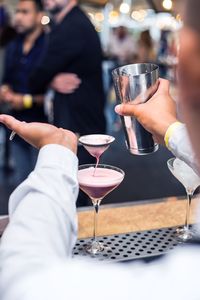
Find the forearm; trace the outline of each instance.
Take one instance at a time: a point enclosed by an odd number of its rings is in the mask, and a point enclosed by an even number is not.
[[[44,95],[36,95],[26,94],[22,94],[22,101],[25,107],[26,105],[26,100],[27,96],[29,97],[28,101],[29,101],[31,106],[35,105],[37,106],[41,106],[43,104],[44,100]]]
[[[41,106],[43,104],[44,100],[44,95],[36,95],[32,98],[34,98],[34,103],[37,105]]]
[[[0,250],[1,278],[1,283],[5,285],[6,290],[12,277],[24,277],[28,267],[30,273],[35,271],[46,265],[51,261],[57,260],[71,256],[73,246],[76,240],[77,228],[75,203],[78,191],[77,176],[77,160],[72,152],[62,146],[54,145],[47,145],[41,149],[36,167],[25,182],[20,185],[11,196],[9,206],[10,222],[2,238]],[[13,269],[13,261],[15,261],[15,266]]]
[[[7,100],[11,105],[14,109],[30,109],[33,107],[40,106],[42,105],[44,100],[44,96],[42,95],[21,94],[14,93],[13,92],[9,95],[7,95]]]

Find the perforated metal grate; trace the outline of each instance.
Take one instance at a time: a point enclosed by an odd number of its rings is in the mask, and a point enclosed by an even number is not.
[[[107,249],[95,255],[90,255],[85,251],[85,247],[91,240],[91,238],[78,240],[74,249],[73,253],[74,257],[82,257],[86,256],[95,259],[103,261],[122,261],[136,259],[141,258],[145,258],[160,255],[168,252],[178,245],[178,243],[174,236],[176,228],[172,227],[173,228],[165,228],[161,229],[144,231],[140,232],[134,232],[123,234],[107,236],[99,237],[99,241],[107,245],[108,247]]]

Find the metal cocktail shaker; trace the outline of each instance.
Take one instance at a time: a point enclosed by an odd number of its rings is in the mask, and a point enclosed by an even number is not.
[[[118,103],[130,103],[134,105],[138,105],[144,103],[150,99],[152,95],[156,92],[159,84],[159,68],[156,64],[145,63],[143,64],[134,64],[120,67],[116,69],[112,72],[117,100]],[[139,122],[133,117],[122,117],[121,118],[124,129],[126,140],[127,147],[130,153],[138,155],[144,155],[149,154],[154,152],[158,150],[158,145],[154,141],[151,134],[143,128]]]

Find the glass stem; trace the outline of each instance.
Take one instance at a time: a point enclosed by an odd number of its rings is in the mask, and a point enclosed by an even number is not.
[[[187,191],[187,202],[186,215],[184,228],[187,230],[189,230],[189,222],[190,214],[191,202],[193,194],[193,192],[189,191]]]
[[[97,156],[96,159],[96,163],[94,171],[93,176],[95,176],[96,170],[98,166],[100,158],[100,156]]]
[[[97,237],[95,236],[97,236],[98,220],[99,205],[100,201],[97,201],[94,205],[94,228],[93,237],[93,241],[95,242],[97,241]]]

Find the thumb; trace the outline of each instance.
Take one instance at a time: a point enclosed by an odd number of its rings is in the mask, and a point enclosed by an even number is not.
[[[132,116],[137,117],[141,107],[139,107],[143,104],[139,105],[129,104],[120,104],[115,107],[115,112],[120,115],[123,116]]]

